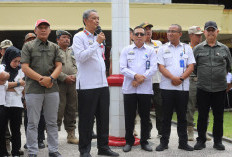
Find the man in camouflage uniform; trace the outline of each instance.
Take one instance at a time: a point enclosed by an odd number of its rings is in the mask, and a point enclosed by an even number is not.
[[[75,76],[77,72],[77,68],[74,56],[73,57],[73,52],[71,48],[69,48],[71,35],[69,32],[62,30],[58,30],[57,32],[56,30],[57,41],[59,48],[62,53],[62,57],[64,62],[62,66],[62,71],[58,78],[60,101],[58,113],[58,118],[57,122],[59,130],[61,126],[63,117],[64,117],[64,127],[68,134],[67,139],[67,143],[74,144],[78,144],[78,140],[75,135],[76,123],[76,117],[75,113],[77,109],[77,95],[76,86],[75,81],[76,83],[76,78]]]
[[[2,41],[0,46],[1,50],[0,59],[0,64],[1,64],[3,57],[5,53],[5,50],[9,47],[13,46],[12,42],[10,40],[6,39],[7,40]]]

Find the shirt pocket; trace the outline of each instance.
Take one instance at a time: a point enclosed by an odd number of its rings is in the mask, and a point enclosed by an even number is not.
[[[41,67],[42,58],[40,57],[42,56],[41,52],[37,52],[35,51],[31,53],[31,61],[30,65],[32,68],[34,70],[40,67]]]
[[[197,60],[196,60],[198,65],[200,66],[203,65],[204,66],[205,65],[209,65],[210,63],[210,61],[209,52],[199,52],[199,54],[197,56]]]
[[[221,52],[215,52],[214,55],[214,60],[213,65],[217,66],[224,65],[226,64],[226,60],[227,56],[225,53]]]
[[[173,62],[173,55],[170,53],[166,54],[163,55],[164,61],[165,66],[171,66]]]
[[[127,57],[127,61],[128,67],[134,67],[135,65],[135,56],[133,55],[128,55]]]
[[[53,67],[54,67],[55,63],[55,54],[53,52],[49,52],[48,51],[47,56],[46,60],[45,60],[48,66]]]

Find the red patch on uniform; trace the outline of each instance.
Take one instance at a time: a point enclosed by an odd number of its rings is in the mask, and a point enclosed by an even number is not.
[[[198,30],[196,31],[201,31],[200,27],[195,28]]]

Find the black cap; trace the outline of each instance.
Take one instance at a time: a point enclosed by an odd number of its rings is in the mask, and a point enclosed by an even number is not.
[[[215,29],[218,29],[216,22],[212,21],[209,21],[205,23],[204,30],[205,30],[211,27]]]

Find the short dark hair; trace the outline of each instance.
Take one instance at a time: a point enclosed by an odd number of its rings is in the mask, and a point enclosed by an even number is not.
[[[133,33],[134,35],[134,31],[137,29],[141,29],[140,28],[144,30],[145,33],[145,29],[141,26],[136,26],[133,31]]]
[[[94,9],[91,9],[84,11],[83,16],[83,23],[85,26],[84,19],[88,19],[91,12],[93,12],[97,13],[98,12]]]
[[[129,28],[129,31],[133,33],[133,29],[131,28]]]
[[[179,28],[178,29],[181,33],[182,31],[182,27],[178,24],[171,24],[171,26],[175,26]]]

